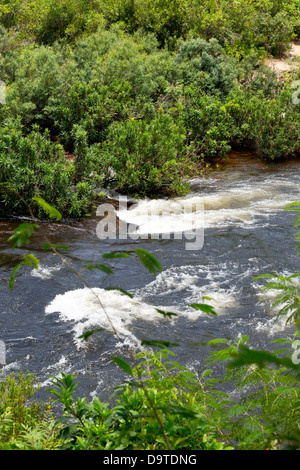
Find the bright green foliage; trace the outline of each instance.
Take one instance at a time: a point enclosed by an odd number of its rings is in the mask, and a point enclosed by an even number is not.
[[[125,361],[120,358],[115,359],[118,365],[132,376],[132,381],[120,388],[117,399],[117,405],[112,407],[95,399],[90,404],[84,399],[74,399],[73,394],[76,386],[75,377],[62,374],[62,378],[56,378],[52,381],[59,389],[52,389],[58,400],[64,405],[64,414],[70,421],[65,422],[63,433],[65,440],[65,449],[86,450],[90,449],[105,450],[119,449],[134,450],[153,450],[166,449],[166,440],[172,450],[181,449],[223,450],[230,447],[219,441],[212,417],[207,415],[216,400],[209,392],[209,388],[212,381],[203,374],[203,378],[199,379],[185,368],[174,362],[165,361],[170,352],[162,350],[158,353],[142,353],[137,356],[138,365],[133,369],[124,365]],[[164,434],[161,429],[155,413],[158,413],[159,417],[163,424]],[[206,399],[206,403],[201,402],[204,395]]]
[[[45,213],[51,218],[55,218],[57,221],[61,219],[62,217],[62,216],[59,211],[46,202],[45,200],[39,197],[33,197],[32,200],[37,202],[39,206],[41,206]]]
[[[60,219],[65,215],[76,217],[86,214],[96,196],[96,188],[104,183],[112,188],[136,195],[185,194],[188,188],[184,182],[202,162],[225,155],[233,147],[257,146],[259,156],[272,160],[292,157],[300,154],[299,104],[294,98],[299,72],[291,73],[282,82],[261,63],[267,54],[281,57],[299,32],[299,1],[263,0],[248,1],[220,0],[92,0],[0,0],[0,79],[6,84],[6,104],[0,103],[0,218],[29,211],[34,216]],[[208,363],[226,367],[223,379],[214,379],[212,370],[204,370],[200,376],[169,359],[171,352],[163,349],[177,344],[163,339],[145,339],[142,344],[148,349],[133,358],[115,356],[111,359],[129,377],[117,394],[117,405],[103,403],[98,399],[75,398],[76,378],[65,373],[54,379],[53,396],[63,407],[63,418],[57,422],[50,410],[31,400],[35,391],[33,375],[4,376],[0,384],[0,449],[134,449],[164,450],[169,449],[300,449],[298,331],[294,336],[276,341],[282,348],[272,352],[252,349],[247,336],[231,341],[219,339],[209,342],[213,350]],[[291,322],[298,323],[300,309],[298,273],[288,276],[277,276],[262,288],[279,292],[272,307]],[[9,240],[15,249],[27,245],[38,224],[21,224]],[[40,260],[27,253],[13,269],[9,283],[11,290],[22,267],[37,268]],[[153,276],[162,266],[150,253],[137,248],[134,253]],[[83,268],[112,274],[112,268],[105,264],[89,264]],[[202,303],[190,306],[215,317],[216,311],[210,306]],[[47,239],[43,249],[68,249],[63,245],[52,245]],[[238,389],[239,396],[224,393],[224,385]],[[128,257],[127,252],[102,256],[107,259]],[[99,328],[81,335],[84,340],[103,329]],[[165,319],[178,315],[157,309]],[[288,207],[299,212],[299,202]],[[129,295],[133,295],[118,287],[111,287]],[[149,348],[159,348],[156,354]]]
[[[135,252],[139,257],[141,263],[148,269],[150,273],[156,274],[157,270],[160,271],[162,270],[162,267],[158,260],[150,253],[145,250],[140,248],[135,248]]]
[[[30,254],[27,255],[23,255],[23,260],[14,267],[11,275],[9,281],[9,287],[12,291],[13,290],[16,276],[20,270],[23,265],[26,266],[37,269],[39,265],[39,261],[34,255]]]
[[[36,385],[36,378],[31,374],[18,373],[17,375],[13,374],[1,378],[0,385],[0,450],[39,450],[46,449],[53,450],[61,445],[58,436],[59,429],[52,414],[51,404],[42,404],[36,401],[32,401],[32,398],[38,389]]]
[[[89,402],[84,398],[76,397],[76,377],[63,373],[51,381],[55,387],[49,390],[63,407],[63,415],[56,422],[50,414],[39,415],[39,405],[35,404],[28,408],[24,408],[25,401],[33,392],[31,376],[16,383],[9,377],[1,386],[5,393],[5,408],[1,413],[0,425],[1,447],[7,449],[22,448],[26,449],[101,450],[224,450],[229,449],[252,450],[264,450],[299,449],[300,442],[299,427],[299,367],[290,358],[296,336],[274,342],[286,346],[273,352],[257,351],[246,345],[249,340],[247,336],[232,341],[217,339],[209,342],[214,351],[208,359],[210,367],[215,363],[225,364],[227,369],[222,381],[212,376],[212,369],[205,369],[200,376],[169,358],[174,354],[163,348],[156,353],[149,351],[137,354],[133,368],[121,357],[111,358],[130,377],[114,394],[114,405],[101,402],[98,397]],[[237,399],[221,390],[225,383],[239,392]],[[18,406],[11,407],[9,395],[18,400]],[[222,348],[215,349],[218,344],[223,344]]]
[[[31,235],[36,231],[34,230],[39,228],[37,224],[25,223],[21,223],[17,228],[13,230],[14,234],[8,239],[8,242],[12,242],[13,243],[12,247],[15,248],[20,248],[25,244],[29,245]]]
[[[296,273],[289,275],[280,275],[277,273],[269,273],[257,277],[254,279],[261,279],[268,278],[271,280],[265,283],[261,289],[263,291],[275,291],[275,297],[270,308],[271,311],[277,312],[277,319],[284,316],[286,323],[292,323],[299,326],[300,320],[300,285],[299,283],[300,273]],[[286,210],[300,212],[300,202],[294,202],[285,207]],[[295,227],[300,226],[300,215],[293,221]],[[295,232],[296,239],[300,239],[300,232]],[[297,242],[296,247],[300,246]]]
[[[233,442],[237,442],[236,448],[243,450],[260,450],[267,449],[278,450],[290,448],[298,450],[300,443],[299,424],[300,416],[299,397],[300,393],[299,384],[299,365],[295,364],[290,358],[292,350],[287,348],[283,348],[272,353],[265,351],[256,351],[250,347],[245,347],[250,338],[245,336],[234,341],[214,340],[210,343],[213,347],[220,342],[225,344],[229,347],[220,349],[213,353],[210,358],[210,364],[221,361],[227,363],[227,372],[223,378],[224,382],[232,384],[239,391],[240,399],[229,407],[227,416],[222,427]],[[295,339],[297,332],[294,338],[276,341],[290,345]]]
[[[296,228],[300,226],[300,202],[293,202],[285,207],[285,210],[294,211],[298,212],[299,215],[293,220],[293,224]],[[300,233],[299,231],[295,233],[295,236],[297,240],[300,240]],[[297,243],[296,246],[297,247],[299,248],[300,247],[300,243]],[[300,251],[298,251],[298,255],[300,252]]]
[[[112,358],[131,378],[117,393],[117,406],[101,403],[98,398],[89,403],[85,399],[73,398],[76,386],[75,377],[62,374],[62,378],[55,378],[53,382],[58,388],[52,390],[64,407],[64,413],[69,422],[64,419],[65,427],[63,433],[65,440],[64,449],[96,449],[157,450],[161,449],[222,450],[232,448],[246,450],[262,450],[266,449],[299,448],[300,440],[298,425],[300,417],[299,398],[299,368],[289,358],[290,350],[286,348],[274,352],[258,351],[245,347],[250,338],[245,336],[232,342],[220,339],[215,340],[210,343],[214,349],[218,343],[225,343],[222,348],[211,354],[209,363],[227,363],[227,372],[222,380],[238,389],[241,399],[235,400],[229,395],[218,389],[219,380],[213,378],[211,369],[206,370],[199,376],[176,362],[168,360],[172,352],[162,349],[158,352],[142,352],[136,356],[137,365],[132,369],[123,358]],[[285,340],[286,345],[292,344],[293,338]]]
[[[196,310],[199,310],[204,312],[209,315],[212,315],[217,316],[217,315],[213,307],[209,306],[211,305],[203,304],[194,303],[192,304],[188,305]]]

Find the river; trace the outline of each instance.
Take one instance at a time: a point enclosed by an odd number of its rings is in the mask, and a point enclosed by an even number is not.
[[[175,210],[175,225],[182,231],[189,229],[189,219],[182,209],[188,201],[205,210],[198,214],[204,236],[202,248],[187,249],[187,240],[179,237],[103,239],[96,235],[100,218],[94,215],[81,221],[41,222],[39,230],[27,248],[11,250],[7,240],[13,230],[22,220],[17,218],[0,222],[0,293],[1,297],[0,338],[6,346],[6,366],[3,373],[30,371],[35,374],[42,385],[42,393],[46,393],[50,377],[61,372],[78,373],[78,393],[91,399],[94,395],[106,400],[112,388],[124,378],[123,374],[111,361],[112,354],[127,356],[121,342],[111,334],[107,314],[123,341],[139,350],[140,341],[145,338],[172,341],[179,345],[171,347],[177,361],[193,370],[200,371],[206,368],[205,358],[210,351],[207,342],[215,338],[233,339],[240,334],[248,334],[253,347],[268,348],[271,340],[291,333],[293,328],[275,320],[275,315],[268,310],[273,296],[261,293],[262,281],[253,281],[254,276],[275,271],[284,274],[297,272],[299,265],[292,222],[296,214],[283,209],[289,202],[300,201],[300,185],[299,162],[293,161],[276,164],[261,162],[254,154],[233,152],[219,166],[215,166],[207,178],[196,177],[191,181],[192,193],[183,198],[164,199],[153,201],[144,200],[130,210],[119,215],[127,222],[138,223],[140,233],[149,233],[146,214],[159,215],[160,226],[153,231],[167,232],[170,227],[170,210]],[[84,275],[93,292],[83,286],[82,282],[55,254],[41,249],[44,234],[54,243],[67,245],[70,249],[62,252],[66,260],[79,270],[87,263],[100,262],[102,253],[129,252],[131,257],[107,261],[113,269],[113,275],[99,270],[85,270]],[[32,252],[41,260],[39,270],[25,268],[18,277],[13,292],[8,289],[8,280],[12,269],[21,254]],[[162,271],[155,276],[148,271],[132,253],[135,248],[142,248],[152,253],[161,263]],[[201,303],[204,295],[214,300],[206,301],[215,307],[218,317],[209,316],[188,306],[192,303]],[[86,342],[79,340],[77,336],[92,328],[103,328]],[[177,313],[176,317],[167,320],[157,312],[157,308]],[[117,290],[105,290],[111,286],[118,286],[133,294],[133,299]],[[94,299],[96,292],[105,308],[105,313]]]

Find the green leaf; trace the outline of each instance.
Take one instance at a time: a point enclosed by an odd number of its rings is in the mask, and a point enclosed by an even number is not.
[[[163,348],[171,346],[178,346],[178,343],[168,342],[170,341],[152,340],[145,340],[140,344],[144,345],[161,348]]]
[[[217,314],[214,310],[212,306],[206,304],[202,304],[195,303],[188,305],[196,310],[200,310],[207,314],[217,316]]]
[[[149,271],[151,273],[156,274],[156,270],[157,270],[161,271],[162,269],[161,265],[157,259],[151,254],[147,251],[143,249],[139,248],[137,248],[134,252],[138,255],[141,262]]]
[[[167,413],[169,413],[177,415],[181,415],[181,416],[186,418],[191,419],[195,418],[196,414],[193,410],[188,410],[187,408],[179,406],[174,405],[170,403],[167,407],[163,407],[162,409]]]
[[[36,270],[38,268],[40,263],[38,259],[32,254],[26,254],[28,255],[23,255],[25,264],[30,267],[33,265]]]
[[[57,250],[59,249],[68,250],[69,248],[68,246],[62,245],[57,245],[49,243],[43,243],[43,247],[45,251],[46,250],[50,248],[52,249],[53,248]]]
[[[95,333],[97,332],[106,331],[102,328],[98,328],[98,329],[91,330],[86,332],[79,336],[79,340],[80,339],[86,340]]]
[[[13,230],[14,234],[8,239],[8,242],[13,242],[13,248],[20,248],[25,244],[29,244],[31,235],[34,233],[35,229],[39,228],[40,227],[36,224],[26,223],[21,223],[17,228]]]
[[[300,202],[294,202],[289,204],[283,209],[286,210],[291,210],[291,211],[295,210],[300,212]],[[294,207],[297,206],[298,206],[298,208]]]
[[[267,364],[273,363],[278,366],[286,366],[292,369],[298,369],[300,368],[290,360],[286,358],[278,358],[275,354],[262,350],[257,350],[251,349],[241,344],[238,351],[231,351],[231,356],[233,360],[228,364],[228,368],[233,368],[240,367],[245,365],[256,364],[259,368],[263,368]]]
[[[43,199],[39,197],[33,197],[32,200],[36,201],[38,204],[45,212],[50,218],[55,218],[57,221],[61,219],[62,217],[61,213],[56,209],[49,204]]]
[[[102,257],[108,259],[113,259],[124,258],[128,258],[129,256],[129,254],[125,253],[116,253],[118,254],[110,253],[105,253],[107,254],[102,254]]]
[[[276,274],[263,274],[265,275],[260,275],[256,277],[253,278],[253,280],[255,280],[263,278],[272,278],[276,277]]]
[[[22,262],[20,263],[14,267],[11,275],[9,281],[9,287],[12,291],[13,290],[16,276],[19,271],[24,264],[24,262]]]
[[[156,311],[166,317],[170,317],[171,318],[173,316],[178,316],[178,314],[173,312],[167,312],[160,309],[156,309]]]
[[[212,340],[207,343],[209,346],[213,346],[219,343],[223,343],[228,344],[228,340],[227,339],[217,338]]]
[[[130,375],[132,376],[133,374],[132,369],[129,364],[128,362],[121,358],[117,356],[112,356],[112,359],[113,363],[117,364],[120,368]]]
[[[87,265],[84,265],[84,267],[92,271],[95,269],[99,269],[108,274],[112,274],[113,273],[112,269],[107,266],[103,264],[93,264],[91,263]]]
[[[117,290],[130,297],[131,298],[135,297],[130,293],[123,289],[118,287],[107,287],[106,290]]]
[[[214,371],[212,369],[208,369],[204,371],[201,375],[203,378],[209,375],[212,375],[210,374]]]
[[[28,255],[23,255],[24,260],[19,263],[13,268],[12,273],[9,280],[9,287],[12,291],[13,290],[15,282],[16,277],[21,268],[21,267],[25,265],[30,267],[34,266],[35,269],[37,269],[39,265],[39,260],[32,254],[26,254]]]
[[[232,416],[236,417],[240,415],[241,415],[246,412],[248,408],[247,405],[233,405],[229,412],[229,415]]]

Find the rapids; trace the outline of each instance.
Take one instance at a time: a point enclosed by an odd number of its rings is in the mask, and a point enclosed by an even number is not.
[[[0,293],[1,297],[0,340],[5,343],[7,364],[3,373],[18,371],[34,373],[43,385],[42,390],[46,390],[50,377],[61,371],[78,374],[79,393],[91,397],[96,395],[105,400],[111,389],[125,377],[110,360],[112,354],[127,355],[122,346],[123,342],[139,351],[142,339],[160,339],[179,343],[172,348],[176,360],[194,370],[201,370],[206,367],[205,360],[210,349],[206,344],[209,340],[220,337],[232,339],[241,334],[248,334],[253,347],[268,348],[269,340],[289,334],[293,329],[282,321],[276,323],[274,313],[268,311],[273,293],[261,294],[261,281],[252,281],[255,276],[269,272],[290,273],[298,272],[299,260],[295,247],[293,220],[296,214],[283,209],[289,202],[300,201],[300,184],[299,161],[274,164],[261,162],[252,154],[231,153],[226,161],[215,167],[206,178],[196,177],[191,181],[192,192],[186,197],[173,199],[143,200],[127,209],[116,211],[112,208],[112,215],[132,227],[128,238],[100,239],[96,232],[100,219],[96,215],[81,221],[42,222],[29,247],[12,250],[6,240],[22,219],[14,218],[0,222]],[[114,271],[111,275],[98,270],[83,272],[92,289],[88,289],[53,253],[43,251],[41,245],[45,234],[55,243],[67,245],[69,249],[61,253],[78,271],[87,263],[100,262],[102,253],[129,252],[131,257],[107,261]],[[8,288],[9,275],[20,254],[33,252],[40,260],[40,267],[36,270],[24,269],[17,278],[13,293]],[[137,246],[150,252],[161,262],[162,270],[155,276],[147,271],[132,252]],[[213,318],[188,306],[192,303],[202,302],[204,296],[219,315]],[[88,329],[102,329],[85,342],[78,338]],[[201,244],[187,247],[197,232],[202,237]],[[156,309],[177,313],[172,319],[164,318]],[[110,286],[122,288],[132,294],[132,298],[117,290],[106,290]],[[118,339],[113,334],[114,328],[119,332]],[[192,211],[186,211],[186,207],[193,207]]]

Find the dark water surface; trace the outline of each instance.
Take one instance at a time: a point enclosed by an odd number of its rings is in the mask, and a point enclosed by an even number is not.
[[[299,161],[274,165],[262,163],[250,154],[232,154],[225,163],[215,169],[207,179],[195,178],[192,182],[193,191],[188,197],[173,200],[141,201],[137,208],[124,216],[125,221],[134,222],[147,233],[147,214],[164,212],[156,229],[168,228],[170,221],[168,211],[172,208],[180,209],[187,200],[204,204],[204,244],[202,250],[187,250],[185,239],[100,240],[95,231],[100,218],[93,217],[83,221],[64,221],[60,223],[41,223],[39,233],[33,237],[31,246],[21,250],[11,250],[7,240],[21,219],[0,222],[0,340],[5,341],[7,361],[5,373],[27,371],[35,373],[45,389],[49,385],[48,378],[60,372],[78,373],[79,387],[78,392],[90,398],[96,395],[106,400],[111,388],[122,380],[122,373],[109,361],[112,354],[125,354],[119,341],[109,332],[110,326],[94,295],[82,283],[54,254],[41,249],[44,234],[53,242],[69,246],[63,257],[77,269],[90,262],[101,262],[101,253],[131,251],[138,247],[148,250],[161,262],[163,270],[156,277],[149,273],[135,256],[113,261],[114,275],[108,275],[101,271],[85,271],[84,276],[105,307],[111,321],[120,333],[121,339],[136,347],[143,338],[170,340],[180,345],[173,349],[178,361],[194,370],[202,370],[205,365],[204,360],[210,350],[206,345],[207,341],[217,337],[233,339],[240,334],[248,334],[254,347],[267,348],[271,339],[284,336],[293,331],[282,322],[275,322],[275,317],[268,310],[272,296],[261,295],[260,286],[262,282],[252,280],[255,276],[273,271],[286,274],[298,272],[299,262],[295,247],[295,228],[291,225],[296,213],[282,210],[288,203],[300,200]],[[30,252],[39,257],[41,264],[38,270],[25,269],[17,279],[13,293],[7,286],[12,269],[22,254]],[[202,296],[210,297],[219,317],[209,317],[193,310],[188,305],[195,302],[202,302]],[[98,327],[106,330],[92,336],[84,346],[77,338],[86,330]],[[177,312],[178,316],[171,323],[157,313],[156,308]],[[176,225],[184,231],[188,223],[186,215],[177,210]],[[104,290],[110,286],[118,286],[134,294],[134,299],[115,291]]]

